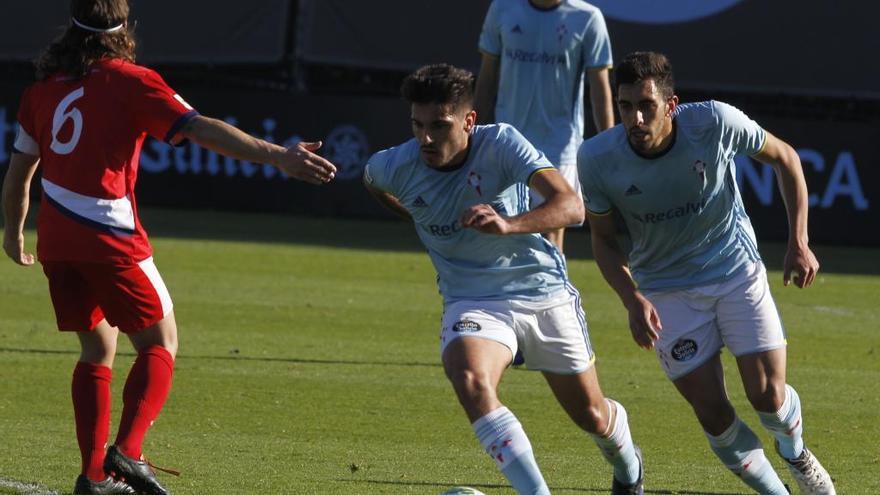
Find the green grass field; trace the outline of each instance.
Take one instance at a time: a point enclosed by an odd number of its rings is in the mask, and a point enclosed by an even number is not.
[[[513,494],[477,442],[439,366],[437,334],[441,306],[431,265],[408,225],[399,223],[310,220],[273,216],[151,210],[142,214],[156,249],[155,260],[174,298],[181,345],[171,397],[147,438],[145,451],[154,463],[184,471],[180,478],[161,476],[175,494],[435,494],[452,485],[473,485],[489,495]],[[880,329],[880,250],[817,248],[825,269],[812,289],[781,288],[779,246],[763,246],[775,294],[789,335],[789,382],[797,388],[803,401],[806,440],[835,478],[839,494],[880,494]],[[79,467],[68,387],[78,348],[74,335],[56,333],[45,280],[38,266],[26,270],[5,260],[0,271],[0,494],[32,493],[11,487],[11,481],[37,484],[46,489],[69,494]],[[604,391],[627,406],[634,437],[645,452],[648,494],[743,494],[748,492],[713,456],[691,412],[664,377],[653,355],[632,344],[622,307],[588,256],[588,236],[578,231],[567,238],[572,280],[583,294]],[[540,374],[513,368],[502,381],[501,398],[524,423],[553,494],[609,493],[610,471],[589,438],[577,429],[556,405]],[[772,442],[749,409],[728,354],[725,358],[731,395],[742,416],[769,446]],[[123,382],[134,355],[124,342],[115,367],[113,419],[118,420]],[[775,455],[767,454],[786,480],[791,479]]]

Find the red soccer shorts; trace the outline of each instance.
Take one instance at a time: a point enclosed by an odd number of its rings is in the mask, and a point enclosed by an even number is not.
[[[113,264],[47,261],[42,263],[44,272],[48,278],[50,291],[59,330],[64,331],[92,331],[102,319],[106,318],[109,324],[127,333],[137,332],[155,324],[171,312],[173,305],[166,287],[151,257],[138,263],[124,264]]]

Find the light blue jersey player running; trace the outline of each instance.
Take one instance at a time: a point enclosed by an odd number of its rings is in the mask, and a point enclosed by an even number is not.
[[[832,479],[804,444],[800,401],[796,391],[785,382],[786,340],[757,248],[754,233],[735,182],[734,156],[747,154],[774,167],[789,215],[790,237],[784,272],[787,286],[794,271],[794,282],[801,288],[811,285],[819,266],[807,243],[807,190],[798,156],[792,147],[770,134],[733,106],[714,101],[679,105],[674,92],[671,66],[664,55],[639,51],[626,57],[615,70],[621,124],[585,142],[579,151],[578,163],[591,231],[594,254],[601,271],[627,308],[633,338],[643,348],[654,348],[667,375],[692,406],[714,452],[727,467],[760,494],[784,494],[788,492],[766,458],[759,438],[738,418],[726,394],[719,350],[726,345],[736,358],[747,396],[764,426],[773,434],[778,450],[804,494],[835,494]],[[612,210],[620,212],[634,244],[627,258],[618,245]]]
[[[599,132],[614,125],[613,106],[608,74],[612,64],[611,46],[604,19],[599,9],[581,0],[494,0],[488,9],[479,41],[482,61],[476,88],[476,107],[480,123],[501,122],[512,124],[556,166],[574,189],[579,192],[575,155],[584,135],[584,93],[585,73],[588,79],[594,125]],[[564,229],[547,232],[547,237],[562,250]],[[539,194],[533,194],[532,205],[539,204],[542,199]]]
[[[436,268],[444,306],[441,330],[441,356],[446,372],[482,446],[519,494],[545,495],[550,493],[533,455],[531,444],[517,418],[498,399],[496,391],[502,375],[518,349],[524,349],[528,367],[542,371],[557,399],[575,423],[591,435],[613,468],[613,494],[643,494],[641,454],[632,441],[624,407],[603,395],[598,382],[587,327],[577,291],[568,281],[565,262],[555,247],[537,232],[583,220],[583,207],[577,196],[545,157],[510,125],[475,126],[476,114],[473,108],[473,74],[445,64],[420,68],[404,80],[401,93],[411,105],[411,121],[415,139],[375,154],[368,162],[363,182],[379,201],[403,217],[411,219]],[[527,211],[526,186],[534,187],[547,198],[543,206]]]

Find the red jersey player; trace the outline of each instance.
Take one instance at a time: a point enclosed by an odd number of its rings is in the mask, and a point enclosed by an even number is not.
[[[186,138],[218,153],[253,162],[272,164],[292,177],[318,185],[334,179],[335,166],[313,153],[321,143],[304,143],[289,150],[250,136],[221,121],[201,116],[153,71],[134,63],[134,42],[127,25],[128,0],[71,0],[71,25],[61,37],[48,46],[37,62],[37,82],[24,91],[18,115],[19,129],[2,193],[5,217],[4,250],[17,264],[32,265],[35,257],[23,251],[23,226],[28,207],[30,183],[38,165],[42,165],[42,205],[39,211],[37,256],[46,274],[59,329],[77,332],[82,352],[74,370],[72,389],[77,437],[82,457],[82,471],[75,485],[74,494],[167,494],[142,456],[141,449],[145,433],[162,408],[170,389],[177,344],[177,330],[170,296],[152,260],[152,250],[138,216],[134,192],[141,146],[147,134],[174,144]],[[124,386],[122,415],[115,443],[105,452],[109,432],[111,372],[119,330],[127,334],[138,354]]]

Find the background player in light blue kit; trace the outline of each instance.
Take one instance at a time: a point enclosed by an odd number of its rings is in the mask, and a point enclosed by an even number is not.
[[[524,348],[528,367],[542,371],[559,402],[576,424],[590,434],[614,469],[613,494],[643,494],[641,456],[631,439],[626,412],[621,404],[604,397],[598,383],[593,354],[578,292],[568,281],[565,262],[556,247],[537,233],[583,220],[583,205],[561,175],[514,127],[505,124],[477,126],[473,102],[473,74],[447,65],[425,66],[406,78],[401,93],[411,105],[411,122],[415,139],[375,154],[368,162],[363,181],[378,200],[402,216],[411,219],[436,268],[444,306],[441,333],[441,354],[445,370],[481,444],[519,494],[542,495],[550,493],[533,455],[531,444],[517,418],[499,401],[495,390],[518,348]],[[547,200],[540,207],[527,211],[527,186],[536,188]]]
[[[784,494],[788,492],[766,458],[759,438],[738,418],[726,394],[720,356],[721,346],[727,346],[736,358],[747,397],[775,439],[776,447],[804,494],[835,494],[832,479],[804,444],[800,401],[794,389],[786,383],[786,338],[768,286],[765,269],[757,250],[755,237],[735,182],[734,156],[745,154],[773,166],[787,210],[790,229],[783,279],[802,288],[811,285],[819,266],[807,242],[807,190],[799,158],[792,147],[770,134],[736,108],[716,101],[677,105],[671,66],[663,54],[639,52],[628,55],[614,70],[622,124],[585,142],[579,151],[578,163],[592,236],[594,254],[601,271],[627,308],[633,339],[643,348],[654,348],[668,377],[692,406],[714,452],[729,469],[760,494]],[[627,258],[618,245],[611,210],[617,210],[625,221],[634,244]]]
[[[596,129],[601,131],[614,126],[613,106],[609,81],[609,70],[612,65],[611,46],[603,16],[597,8],[580,0],[494,0],[488,9],[479,42],[482,61],[476,88],[476,109],[480,123],[503,122],[514,126],[557,167],[572,187],[579,193],[575,155],[584,135],[584,73],[588,78],[593,119]],[[547,232],[547,237],[563,250],[564,231],[564,227]],[[532,205],[539,204],[542,198],[533,194]]]

